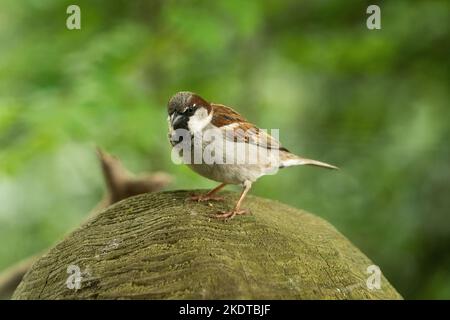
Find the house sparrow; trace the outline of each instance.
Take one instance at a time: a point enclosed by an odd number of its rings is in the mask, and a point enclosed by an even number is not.
[[[200,151],[204,151],[212,145],[214,150],[224,150],[223,154],[218,155],[219,160],[229,160],[228,156],[232,153],[231,158],[235,161],[217,161],[212,163],[207,161],[198,162],[192,161],[185,162],[192,170],[207,178],[220,182],[221,184],[204,195],[195,195],[191,199],[196,201],[221,200],[215,194],[227,184],[240,184],[244,187],[238,201],[231,211],[223,212],[216,215],[217,218],[230,219],[237,215],[246,214],[247,210],[241,208],[242,201],[255,181],[262,176],[272,174],[281,168],[297,165],[312,165],[332,169],[338,169],[334,166],[323,162],[300,157],[290,152],[275,139],[264,131],[249,122],[233,109],[224,105],[208,102],[197,94],[189,92],[178,92],[169,100],[168,105],[169,138],[172,146],[176,147],[181,143],[185,143],[193,157],[195,147],[199,147]],[[253,162],[243,162],[236,161],[236,149],[244,151],[245,155],[250,155],[258,154],[257,160]],[[221,134],[224,138],[222,142],[219,138],[209,141],[194,141],[196,137],[204,135],[210,131]],[[178,133],[180,130],[188,133],[188,137],[184,136],[182,141]],[[223,141],[227,142],[225,149]]]

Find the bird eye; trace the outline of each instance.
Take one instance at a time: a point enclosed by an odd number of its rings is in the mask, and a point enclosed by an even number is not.
[[[189,106],[185,111],[186,114],[193,114],[194,110],[195,110],[194,106]]]

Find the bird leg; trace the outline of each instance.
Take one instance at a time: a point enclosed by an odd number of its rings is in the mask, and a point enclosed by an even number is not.
[[[218,214],[214,216],[219,219],[223,219],[227,220],[231,219],[236,215],[243,215],[249,213],[248,209],[240,209],[241,203],[242,205],[243,200],[250,189],[252,185],[250,181],[245,181],[244,184],[244,188],[241,194],[239,199],[234,208],[230,211],[223,211]]]
[[[203,194],[196,195],[192,195],[189,199],[189,200],[198,202],[209,201],[209,200],[216,201],[220,201],[224,200],[223,197],[213,195],[216,193],[226,186],[225,182],[221,184],[207,193],[203,195]]]

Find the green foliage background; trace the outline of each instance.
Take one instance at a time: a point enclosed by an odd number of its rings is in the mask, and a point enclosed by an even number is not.
[[[381,1],[382,30],[369,31],[366,27],[368,1],[350,1],[112,1],[0,0],[0,270],[20,259],[49,246],[78,224],[100,199],[104,188],[93,147],[97,145],[118,156],[133,171],[165,170],[175,175],[176,181],[170,188],[210,188],[216,184],[171,163],[166,124],[166,102],[171,95],[180,90],[195,91],[210,100],[233,106],[261,128],[279,128],[282,143],[293,152],[338,165],[344,169],[338,173],[303,167],[285,169],[256,183],[252,193],[303,208],[327,219],[377,263],[405,298],[450,298],[449,147],[449,102],[450,4],[445,1]],[[81,6],[82,30],[68,31],[65,26],[68,4]]]

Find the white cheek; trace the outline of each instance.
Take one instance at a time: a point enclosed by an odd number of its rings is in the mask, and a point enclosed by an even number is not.
[[[188,127],[191,132],[199,132],[203,130],[210,122],[212,118],[212,111],[209,116],[207,113],[207,110],[203,108],[197,110],[193,116],[191,116],[188,122]]]

